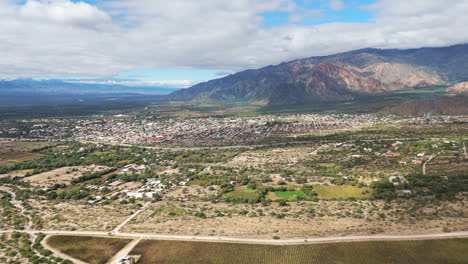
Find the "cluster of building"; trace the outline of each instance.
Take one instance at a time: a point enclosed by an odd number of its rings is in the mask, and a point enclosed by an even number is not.
[[[136,190],[124,190],[125,197],[141,199],[147,198],[148,199],[154,198],[155,196],[159,196],[163,194],[166,190],[166,185],[162,184],[160,180],[151,179],[147,181],[145,185]]]
[[[96,117],[88,119],[44,119],[22,120],[22,132],[17,128],[10,128],[2,133],[14,133],[17,137],[19,132],[25,138],[52,139],[61,139],[81,141],[87,141],[116,144],[133,144],[150,143],[154,144],[158,142],[190,144],[223,142],[240,143],[247,139],[251,141],[257,138],[263,138],[273,133],[293,132],[303,132],[347,128],[389,122],[393,117],[381,117],[370,114],[358,114],[354,115],[346,114],[303,114],[299,115],[263,115],[248,117],[233,117],[219,118],[215,117],[199,118],[174,118],[153,120],[149,119],[140,119],[135,116],[127,116],[119,115],[111,117]]]
[[[91,191],[102,191],[105,189],[110,190],[109,194],[105,196],[96,196],[89,200],[88,203],[93,204],[101,201],[104,199],[110,199],[113,197],[118,197],[122,199],[134,198],[139,199],[151,199],[157,196],[161,196],[169,190],[168,186],[164,184],[160,181],[155,179],[148,179],[144,185],[136,182],[126,182],[122,180],[117,180],[109,182],[102,186],[88,185],[86,188]]]
[[[433,117],[430,113],[426,113],[423,118],[414,118],[410,120],[410,124],[413,125],[418,125],[431,124],[429,125],[436,124],[450,124],[460,122],[465,122],[467,121],[466,116],[441,116]]]

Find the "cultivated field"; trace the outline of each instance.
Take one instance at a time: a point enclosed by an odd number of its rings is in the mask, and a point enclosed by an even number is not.
[[[15,163],[30,160],[37,159],[41,157],[43,157],[43,155],[35,153],[23,152],[7,152],[1,153],[0,151],[0,165],[5,165],[9,166],[10,165],[14,165]]]
[[[314,186],[314,191],[318,193],[318,197],[321,199],[330,199],[345,198],[349,198],[353,197],[357,199],[366,199],[371,197],[373,190],[370,188],[358,188],[354,186]]]
[[[0,141],[0,152],[28,152],[39,149],[51,146],[57,145],[59,143],[55,142],[31,142],[9,141]]]
[[[52,236],[46,239],[46,243],[50,246],[68,255],[80,260],[93,264],[103,264],[108,262],[111,258],[131,241],[130,239],[108,238],[91,237],[79,236]]]
[[[138,263],[144,264],[157,263],[188,263],[195,264],[199,263],[236,264],[248,263],[283,264],[315,264],[339,264],[343,263],[352,264],[382,263],[415,264],[433,264],[438,263],[465,264],[468,259],[468,239],[452,239],[448,240],[406,241],[387,241],[365,242],[335,243],[289,246],[254,245],[222,243],[190,242],[146,240],[139,243],[130,254],[142,256]]]

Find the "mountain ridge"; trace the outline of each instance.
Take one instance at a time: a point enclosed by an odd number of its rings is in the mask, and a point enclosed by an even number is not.
[[[268,66],[258,69],[250,69],[221,78],[202,83],[171,93],[167,98],[171,100],[194,100],[199,101],[222,100],[246,100],[260,102],[267,104],[293,104],[311,101],[351,101],[362,95],[382,95],[397,90],[436,85],[445,85],[463,80],[468,80],[468,72],[463,69],[468,69],[468,43],[446,47],[410,49],[381,49],[369,48],[345,52],[332,55],[305,58]]]

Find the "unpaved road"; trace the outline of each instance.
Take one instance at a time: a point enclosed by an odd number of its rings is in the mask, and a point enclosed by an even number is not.
[[[415,240],[436,239],[462,237],[468,237],[468,231],[462,231],[458,232],[414,235],[376,235],[354,236],[325,237],[317,238],[289,239],[281,239],[277,240],[273,239],[237,238],[231,237],[201,236],[162,235],[139,233],[120,233],[117,235],[112,235],[111,237],[152,239],[169,240],[192,241],[221,242],[246,243],[257,244],[274,244],[279,245],[298,244],[334,242],[357,241],[393,240]],[[0,233],[23,232],[32,234],[41,233],[49,235],[66,235],[89,236],[94,236],[109,237],[108,233],[109,232],[89,231],[64,231],[44,230],[40,231],[10,230],[0,230]]]
[[[423,175],[427,175],[426,174],[427,169],[426,171],[426,165],[434,158],[438,155],[438,154],[436,155],[431,155],[427,161],[425,162],[424,163],[422,169],[422,171]]]
[[[70,231],[51,231],[15,230],[0,230],[0,234],[4,233],[19,232],[29,233],[31,235],[37,235],[37,233],[43,233],[49,236],[54,235],[96,236],[101,237],[130,238],[135,238],[112,258],[108,263],[116,263],[121,258],[127,256],[136,245],[143,239],[167,240],[186,241],[220,242],[229,243],[256,244],[283,245],[308,244],[339,242],[376,241],[389,240],[424,240],[433,239],[456,238],[464,238],[468,237],[468,231],[455,232],[449,233],[430,234],[420,235],[376,235],[360,236],[332,237],[278,240],[270,239],[254,239],[244,238],[222,237],[185,236],[165,235],[130,233],[120,233],[116,235],[109,236],[107,232]],[[76,264],[87,264],[84,262],[69,256],[53,248],[46,244],[46,238],[42,244],[46,248],[52,251],[54,255],[62,258],[71,260]]]
[[[132,250],[141,240],[141,238],[137,238],[139,239],[135,239],[128,244],[121,250],[110,260],[107,262],[108,264],[117,263],[118,260],[129,255],[129,254]]]
[[[463,143],[463,149],[465,158],[467,158],[468,160],[468,156],[465,143]]]
[[[124,226],[130,221],[143,211],[145,210],[145,208],[150,204],[149,202],[147,203],[137,211],[136,212],[126,219],[114,229],[111,232],[111,234],[120,234],[119,230]]]

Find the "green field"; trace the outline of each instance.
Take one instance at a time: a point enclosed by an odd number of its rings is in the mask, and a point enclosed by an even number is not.
[[[46,240],[47,244],[68,255],[77,259],[93,264],[103,264],[108,262],[111,258],[131,241],[130,239],[107,238],[94,237],[76,236],[52,236]]]
[[[268,198],[272,200],[297,200],[298,196],[299,197],[307,198],[308,196],[304,193],[300,191],[277,191],[273,192],[269,192],[267,198]]]
[[[357,199],[366,199],[372,196],[373,189],[369,188],[360,188],[353,186],[346,185],[342,186],[331,185],[327,186],[323,185],[314,186],[313,190],[318,194],[318,198],[323,199],[335,199],[342,198],[344,199],[353,197]]]
[[[468,239],[452,239],[448,240],[398,241],[356,242],[319,244],[288,246],[254,245],[241,244],[169,241],[144,240],[137,245],[130,254],[142,256],[138,263],[144,264],[161,263],[177,263],[204,264],[208,263],[219,264],[249,264],[254,263],[277,264],[378,264],[466,264],[468,260]]]
[[[224,195],[226,198],[234,198],[251,199],[255,199],[259,198],[260,195],[256,190],[250,189],[246,187],[236,187],[234,190],[234,191],[227,193]]]

